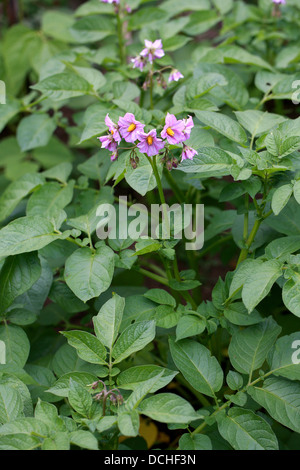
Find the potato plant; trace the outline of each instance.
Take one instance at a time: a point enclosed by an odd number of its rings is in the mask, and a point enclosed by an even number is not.
[[[188,0],[105,0],[41,2],[37,9],[27,0],[1,4],[0,87],[0,449],[5,450],[264,450],[300,450],[300,130],[299,106],[300,100],[300,5],[298,0]],[[187,235],[179,237],[186,220],[171,218],[167,208],[174,204],[195,222],[197,207],[201,208],[205,227],[197,227],[200,244],[193,244]],[[146,231],[153,206],[159,208],[154,231]]]

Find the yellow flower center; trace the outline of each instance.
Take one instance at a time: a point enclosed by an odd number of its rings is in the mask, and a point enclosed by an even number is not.
[[[110,131],[112,135],[114,134],[114,130],[113,129]]]
[[[128,128],[127,131],[130,132],[134,131],[136,129],[136,125],[132,123]]]
[[[153,138],[150,136],[147,137],[147,142],[149,146],[153,144]]]
[[[175,134],[173,130],[169,127],[168,129],[167,127],[167,131],[166,131],[169,136],[174,136],[174,134]]]

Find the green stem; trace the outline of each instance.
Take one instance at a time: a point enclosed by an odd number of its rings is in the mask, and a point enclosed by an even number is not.
[[[273,373],[273,371],[269,371],[269,372],[258,378],[252,382],[247,384],[240,392],[246,392],[249,387],[254,385],[261,381],[262,381]],[[231,400],[229,400],[225,403],[214,412],[210,417],[216,416],[217,414],[228,407],[232,403]],[[190,435],[194,435],[202,432],[205,427],[207,426],[207,422],[204,422],[196,428]]]
[[[167,233],[170,234],[169,218],[166,206],[166,202],[164,194],[160,176],[158,170],[157,164],[156,155],[155,155],[152,160],[150,157],[147,157],[152,167],[153,171],[157,184],[157,186],[161,203],[163,207],[163,209],[164,221],[166,225]]]
[[[159,283],[168,287],[169,287],[169,283],[167,279],[163,277],[149,271],[142,268],[134,267],[133,269],[143,275],[155,281],[159,282]]]
[[[153,65],[152,63],[150,74],[150,86],[149,90],[150,92],[150,108],[153,109],[154,109],[153,98]]]
[[[117,16],[117,28],[118,34],[119,48],[119,52],[121,64],[125,64],[126,62],[125,52],[125,48],[123,34],[123,22],[121,16],[120,11],[118,11]]]
[[[246,242],[246,248],[242,249],[237,263],[237,266],[243,261],[247,258],[250,248],[254,240],[260,226],[263,220],[264,219],[257,219],[254,224],[254,225]]]
[[[183,298],[193,306],[191,307],[195,310],[197,309],[197,305],[193,298],[192,297],[189,292],[185,291],[181,291],[180,293]],[[178,282],[181,282],[180,272],[179,272],[177,259],[175,253],[175,257],[173,263],[175,278]]]
[[[184,195],[171,174],[171,173],[169,170],[165,169],[164,173],[167,180],[175,196],[180,204],[184,203],[185,201]]]
[[[248,235],[249,216],[249,194],[246,194],[245,197],[245,209],[246,211],[244,217],[244,226],[243,233],[244,241],[246,242]]]

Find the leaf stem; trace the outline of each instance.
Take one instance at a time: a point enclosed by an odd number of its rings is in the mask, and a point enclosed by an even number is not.
[[[121,64],[125,64],[126,63],[125,52],[125,48],[123,34],[123,23],[120,11],[120,9],[118,9],[117,14],[117,28],[118,34],[119,48],[119,52]]]
[[[147,277],[159,283],[168,287],[169,287],[169,283],[167,279],[152,272],[144,269],[145,268],[133,267],[134,270],[137,271]]]

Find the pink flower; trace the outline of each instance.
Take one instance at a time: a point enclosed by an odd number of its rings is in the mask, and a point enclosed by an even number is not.
[[[173,81],[177,81],[176,82],[185,77],[176,69],[173,69],[170,74],[168,80],[169,83]]]
[[[114,140],[119,143],[120,143],[121,139],[122,141],[118,126],[109,118],[109,114],[107,114],[105,118],[105,124],[107,125],[110,132],[113,136]]]
[[[188,146],[184,145],[183,148],[182,157],[181,161],[183,161],[187,159],[193,160],[193,157],[196,155],[198,155],[198,152],[194,149]]]
[[[193,120],[191,116],[189,116],[188,119],[183,120],[185,126],[183,132],[185,136],[186,137],[182,140],[184,141],[189,139],[190,137],[191,131],[194,126]]]
[[[112,134],[110,134],[98,138],[102,144],[101,148],[105,148],[113,152],[117,149],[117,144]]]
[[[118,152],[116,149],[111,155],[111,160],[112,162],[116,160],[118,157]]]
[[[286,0],[272,0],[272,2],[276,4],[280,4],[285,5],[286,4]]]
[[[144,130],[145,125],[136,120],[134,115],[131,113],[126,113],[124,117],[120,117],[118,123],[120,135],[124,138],[126,142],[131,142],[131,143],[135,142],[138,138],[138,134]]]
[[[185,127],[185,123],[181,120],[177,120],[175,116],[168,113],[166,117],[165,124],[165,125],[162,132],[161,133],[162,138],[166,138],[170,144],[175,144],[175,145],[186,140],[186,137],[184,133]]]
[[[154,59],[157,58],[162,58],[165,54],[163,50],[163,47],[161,39],[155,40],[157,41],[152,42],[148,40],[145,40],[145,47],[140,54],[140,55],[144,57],[148,57],[150,64],[152,64]]]
[[[117,6],[120,2],[120,0],[102,0],[103,3],[116,4]]]
[[[137,144],[137,146],[141,152],[141,153],[145,153],[149,156],[153,156],[158,154],[160,150],[164,148],[164,142],[162,142],[162,139],[157,138],[157,133],[155,129],[153,129],[147,134],[143,132],[139,133],[138,138],[141,142]]]
[[[139,68],[142,72],[147,63],[145,58],[139,55],[140,56],[134,57],[136,58],[131,59],[131,61],[133,64],[133,68]]]
[[[131,13],[132,12],[132,8],[127,4],[126,3],[125,8],[128,13]]]

